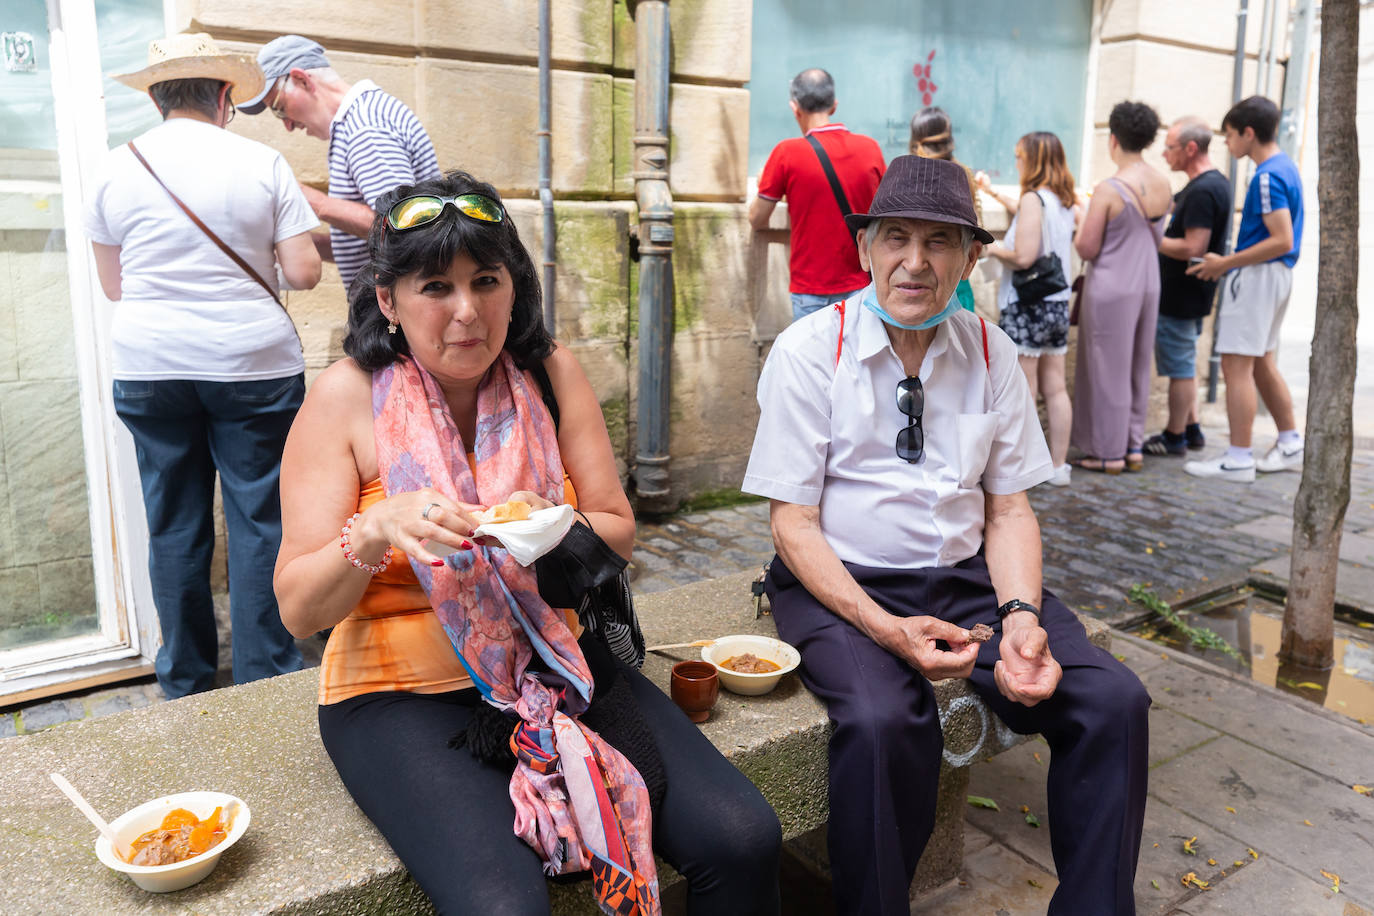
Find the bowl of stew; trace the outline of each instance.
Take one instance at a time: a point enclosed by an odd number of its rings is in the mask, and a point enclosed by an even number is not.
[[[800,654],[794,647],[778,639],[753,635],[731,635],[715,639],[711,645],[701,648],[701,658],[715,666],[721,683],[725,688],[737,694],[754,696],[765,694],[773,690],[784,675],[796,669],[800,662]]]
[[[222,853],[235,844],[248,828],[251,819],[248,806],[235,796],[222,792],[190,791],[161,797],[134,807],[109,824],[131,860],[122,859],[103,835],[96,839],[95,851],[101,862],[113,870],[126,874],[141,889],[159,893],[181,890],[205,878],[216,866]]]

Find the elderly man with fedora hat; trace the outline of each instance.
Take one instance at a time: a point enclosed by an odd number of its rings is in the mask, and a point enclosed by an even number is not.
[[[114,406],[135,442],[149,535],[149,576],[163,639],[154,666],[162,690],[170,699],[213,688],[218,664],[218,637],[210,584],[214,539],[214,486],[218,475],[226,525],[234,678],[238,683],[300,669],[303,657],[281,622],[271,580],[281,536],[278,471],[285,439],[305,392],[301,340],[278,297],[279,275],[298,290],[318,284],[322,263],[309,234],[318,223],[285,160],[274,149],[222,129],[234,113],[233,99],[262,91],[263,75],[251,56],[222,52],[207,34],[179,34],[151,42],[147,68],[114,78],[152,97],[164,122],[109,152],[102,179],[91,194],[85,221],[103,291],[115,305],[110,330]]]
[[[769,498],[776,551],[766,582],[779,634],[801,651],[803,682],[825,702],[835,727],[829,750],[829,849],[838,913],[908,914],[908,887],[933,827],[943,739],[930,680],[963,676],[1011,730],[1044,735],[1051,748],[1048,785],[1052,847],[1060,879],[1049,912],[1067,914],[1134,913],[1132,888],[1145,805],[1148,695],[1134,673],[1090,642],[1074,614],[1041,584],[1041,536],[1025,491],[1049,478],[1053,468],[1013,343],[1000,330],[961,308],[954,291],[992,237],[976,223],[966,171],[953,162],[904,155],[891,162],[868,212],[849,217],[871,284],[847,300],[798,321],[778,336],[759,380],[760,419],[743,489]]]

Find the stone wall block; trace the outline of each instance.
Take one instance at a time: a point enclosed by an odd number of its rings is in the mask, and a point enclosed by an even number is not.
[[[19,629],[34,627],[41,622],[41,608],[37,568],[33,565],[18,566],[0,566],[0,648],[6,648],[20,640],[28,641]]]
[[[11,299],[15,357],[19,380],[63,379],[74,386],[76,363],[67,256],[63,242],[66,233],[55,233],[53,245],[47,250],[10,253],[11,268],[8,295]],[[46,232],[25,234],[47,236]]]
[[[495,185],[506,197],[538,194],[538,70],[533,67],[445,60],[424,60],[420,67],[420,90],[426,111],[447,113],[425,121],[444,169],[460,167]],[[611,190],[612,163],[611,114],[611,78],[606,75],[556,70],[552,77],[552,181],[555,194],[588,197],[607,196]]]
[[[501,2],[473,3],[468,0],[417,0],[418,43],[423,47],[441,49],[447,54],[488,56],[495,53],[506,56],[527,58],[530,63],[538,63],[538,5],[528,0],[505,0]],[[560,0],[551,5],[551,55],[554,61],[588,63],[606,67],[612,63],[612,0]]]
[[[247,25],[281,34],[297,33],[319,41],[328,51],[332,41],[354,44],[371,40],[386,45],[412,46],[416,43],[415,27],[416,17],[414,0],[376,0],[372,2],[334,4],[325,9],[315,0],[174,0],[173,19],[179,29],[215,33],[221,30],[241,30]]]
[[[1112,106],[1125,99],[1144,101],[1154,106],[1165,124],[1183,115],[1197,114],[1219,129],[1221,120],[1232,103],[1233,59],[1228,55],[1145,41],[1127,41],[1102,46],[1099,68],[1099,79],[1094,116],[1094,124],[1106,125]],[[1254,84],[1256,66],[1253,62],[1246,62],[1244,85],[1247,95]]]
[[[738,487],[752,445],[758,418],[756,393],[760,362],[757,347],[747,335],[677,334],[672,350],[673,372],[670,438],[672,491],[675,499],[684,499],[694,493],[727,486]]]
[[[743,201],[746,193],[748,149],[749,92],[745,90],[675,83],[670,86],[669,116],[670,188],[675,198],[732,201]],[[634,81],[629,79],[616,79],[614,89],[615,193],[627,196],[634,195],[633,169]]]
[[[285,303],[302,342],[307,371],[322,369],[343,357],[342,343],[346,330],[348,311],[346,293],[335,266],[326,262],[322,279],[314,289],[306,291],[288,291]]]
[[[752,337],[753,320],[750,302],[751,287],[750,260],[753,234],[743,206],[683,203],[675,207],[674,279],[675,283],[675,324],[679,332],[717,336],[740,335],[748,339]]]
[[[673,0],[669,5],[670,23],[670,63],[672,75],[715,81],[743,84],[751,77],[752,21],[752,4],[730,0]],[[636,42],[635,24],[627,10],[625,0],[616,0],[614,7],[615,48],[614,64],[617,69],[631,71],[635,68]]]
[[[1234,50],[1238,4],[1229,0],[1114,0],[1103,5],[1102,39],[1107,40],[1139,36],[1213,47],[1229,52]],[[1246,53],[1258,54],[1261,32],[1263,3],[1251,3],[1247,18]]]
[[[69,380],[0,385],[0,434],[3,438],[4,465],[14,536],[20,540],[29,562],[90,556],[88,502],[78,395],[74,384]]]
[[[238,114],[229,126],[230,130],[279,150],[291,166],[298,180],[325,189],[328,184],[328,142],[309,137],[302,128],[286,133],[283,122],[266,110],[255,116]],[[417,89],[416,58],[410,56],[334,51],[324,42],[331,64],[344,80],[351,83],[368,78],[412,108],[434,139],[434,131],[425,115]],[[228,50],[256,54],[261,44],[225,41],[220,45]],[[441,156],[441,166],[446,166]]]
[[[77,621],[90,621],[90,629],[95,630],[96,600],[93,565],[88,544],[84,555],[70,559],[42,563],[37,566],[39,604],[47,620],[69,629]]]
[[[19,354],[15,311],[17,306],[13,293],[14,283],[13,273],[17,264],[22,263],[22,257],[11,250],[12,240],[28,234],[11,231],[0,231],[0,281],[5,285],[0,294],[0,382],[16,381],[19,377]]]

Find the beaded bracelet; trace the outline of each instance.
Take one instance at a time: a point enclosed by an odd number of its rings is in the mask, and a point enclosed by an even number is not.
[[[350,544],[352,524],[360,518],[361,514],[355,512],[342,527],[340,545],[346,559],[355,567],[375,576],[383,571],[389,566],[394,552],[392,546],[388,545],[380,562],[374,565],[363,562],[357,557]]]

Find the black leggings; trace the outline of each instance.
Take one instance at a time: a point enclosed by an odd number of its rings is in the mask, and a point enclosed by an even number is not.
[[[467,750],[447,747],[449,739],[468,724],[479,697],[475,688],[435,695],[394,692],[372,693],[318,708],[321,738],[346,787],[441,914],[549,914],[550,904],[540,859],[513,831],[514,809],[508,793],[509,774],[475,759]],[[685,877],[688,887],[689,914],[775,914],[780,909],[777,878],[781,839],[778,818],[751,782],[730,764],[666,696],[640,673],[622,669],[664,762],[668,788],[653,825],[654,850]]]

